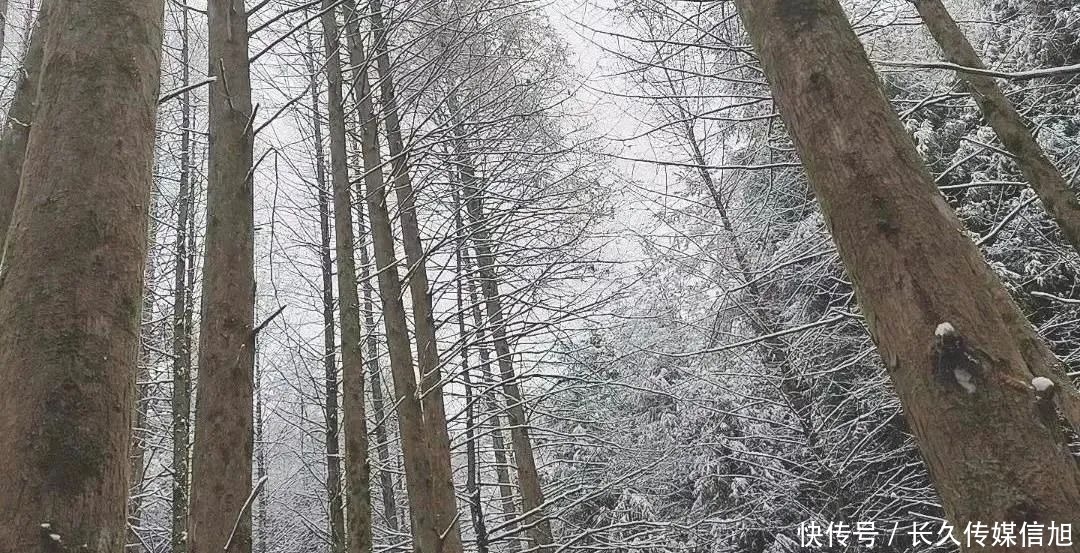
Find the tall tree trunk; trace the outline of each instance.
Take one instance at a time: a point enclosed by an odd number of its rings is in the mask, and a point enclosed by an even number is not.
[[[209,75],[216,77],[209,90],[209,126],[210,140],[207,194],[207,226],[202,281],[203,285],[194,443],[189,528],[189,552],[194,553],[226,552],[244,553],[251,552],[251,511],[248,503],[252,482],[253,425],[254,303],[252,159],[253,155],[253,118],[249,69],[247,15],[243,0],[211,0],[208,4]]]
[[[191,399],[190,298],[192,282],[188,279],[189,231],[193,200],[191,180],[191,146],[192,104],[190,91],[185,91],[181,99],[181,144],[179,186],[177,200],[176,240],[174,250],[172,333],[172,370],[173,384],[171,401],[172,411],[172,498],[170,539],[173,553],[185,553],[187,548],[186,531],[187,526]],[[189,25],[187,9],[181,8],[181,41],[182,87],[190,84],[190,68]]]
[[[492,374],[490,354],[486,341],[486,335],[480,303],[467,258],[466,259],[465,273],[471,313],[476,331],[476,339],[482,377],[481,382],[487,390],[483,397],[483,403],[489,414],[487,422],[490,427],[495,468],[506,531],[512,537],[509,543],[509,551],[514,552],[520,550],[520,544],[516,537],[517,531],[517,511],[514,498],[514,493],[509,471],[511,464],[502,428],[500,413],[503,409],[497,400],[495,389],[495,380]]]
[[[378,141],[378,123],[371,96],[365,56],[356,17],[348,17],[351,64],[357,71],[355,91],[361,123],[361,148],[364,165],[364,182],[386,331],[404,461],[413,537],[413,549],[420,553],[460,553],[460,538],[456,531],[457,525],[456,516],[441,510],[433,495],[434,482],[438,477],[432,470],[434,451],[430,448],[418,394],[407,324],[388,208]]]
[[[257,482],[264,482],[268,474],[267,469],[265,431],[264,405],[261,382],[261,372],[259,364],[258,351],[256,351],[255,368],[255,476]],[[254,553],[266,553],[268,546],[267,536],[268,532],[268,521],[267,517],[268,509],[266,487],[261,487],[257,490],[256,499],[259,507],[255,525],[253,549]]]
[[[58,3],[50,9],[50,17],[61,23],[46,30],[34,126],[30,130],[22,172],[22,191],[14,209],[4,266],[0,275],[0,551],[27,553],[77,549],[89,553],[122,552],[126,536],[126,504],[130,474],[130,439],[147,243],[147,229],[161,60],[163,1],[90,0]]]
[[[360,253],[361,277],[363,292],[364,325],[367,330],[366,339],[368,374],[371,383],[373,415],[375,422],[374,434],[379,465],[380,490],[384,517],[390,530],[396,531],[400,529],[398,518],[393,476],[390,467],[391,459],[388,436],[386,428],[386,412],[381,380],[382,373],[379,362],[378,340],[375,330],[373,291],[369,266],[370,261],[368,252],[364,202],[358,200],[356,210],[358,222],[359,243],[357,247]]]
[[[748,303],[752,306],[748,309],[744,309],[749,325],[759,337],[767,337],[777,332],[779,325],[766,306],[766,299],[751,270],[746,250],[739,242],[720,189],[709,170],[689,113],[681,111],[687,119],[685,136],[700,178],[711,196],[735,258],[738,275],[749,291]],[[780,379],[780,391],[792,412],[809,446],[813,447],[816,442],[816,433],[814,429],[812,408],[798,381],[799,376],[792,362],[789,345],[782,337],[762,338],[759,347],[765,366],[777,372]]]
[[[1073,248],[1080,252],[1080,203],[1060,172],[1042,150],[1017,111],[992,78],[963,72],[957,74],[969,89],[984,116],[1008,151],[1012,154],[1028,182]],[[980,58],[940,0],[912,0],[925,23],[947,58],[956,64],[977,68],[985,68]],[[1058,389],[1055,399],[1076,431],[1080,434],[1080,393],[1045,347],[1040,347],[1038,364],[1048,360],[1050,367],[1040,375],[1053,380]],[[1024,333],[1029,335],[1027,339],[1036,339],[1025,322],[1019,321]]]
[[[310,80],[310,89],[312,104],[312,120],[314,139],[317,193],[320,227],[320,258],[322,282],[322,303],[324,350],[323,362],[326,400],[324,406],[325,438],[327,469],[326,491],[328,500],[331,553],[342,553],[345,549],[345,524],[343,507],[341,471],[341,455],[339,442],[338,403],[339,391],[335,351],[336,347],[336,330],[333,289],[333,271],[330,218],[331,214],[329,189],[325,169],[326,165],[322,129],[322,115],[319,103],[318,73],[311,54],[307,58]],[[314,54],[314,47],[309,34],[308,49]]]
[[[354,252],[355,237],[353,228],[352,193],[347,167],[348,159],[343,92],[342,63],[336,11],[337,0],[323,0],[322,26],[324,47],[327,59],[328,101],[335,228],[337,271],[342,349],[343,408],[344,412],[346,453],[346,485],[348,516],[348,553],[369,553],[372,549],[372,526],[367,428],[365,407],[363,346]]]
[[[452,169],[450,177],[454,211],[455,233],[457,237],[457,246],[455,250],[456,277],[455,284],[456,315],[460,340],[461,369],[465,391],[466,413],[466,442],[467,474],[466,489],[478,553],[488,553],[489,547],[487,530],[483,512],[480,486],[478,482],[479,472],[476,442],[476,418],[468,342],[469,337],[466,331],[464,297],[465,266],[463,259],[467,246],[467,240],[462,219],[460,195],[457,189],[458,182],[457,171]]]
[[[391,175],[397,200],[403,247],[409,267],[408,283],[412,305],[422,403],[423,421],[431,454],[433,508],[439,521],[445,525],[440,530],[447,553],[460,553],[462,549],[450,455],[450,445],[442,393],[440,364],[432,303],[429,293],[424,249],[421,241],[415,206],[415,193],[411,182],[408,154],[404,146],[394,86],[393,70],[389,56],[388,33],[380,0],[369,0],[377,72],[379,76],[380,99],[391,161]]]
[[[149,359],[145,354],[141,354],[136,379],[136,396],[133,423],[131,431],[132,446],[128,509],[128,534],[126,551],[137,553],[144,551],[138,531],[141,522],[146,460],[145,449],[145,409],[143,405],[147,399],[146,381],[149,375],[148,367]],[[144,303],[144,314],[149,310]]]
[[[480,288],[489,322],[503,389],[508,399],[507,411],[510,419],[510,433],[525,518],[524,522],[535,545],[541,553],[548,553],[553,542],[551,526],[543,511],[544,500],[536,465],[525,409],[525,402],[513,367],[512,356],[505,330],[505,317],[495,269],[496,263],[491,244],[490,230],[483,212],[482,190],[468,151],[463,127],[455,123],[455,146],[457,161],[466,195],[465,200],[476,257],[480,283]],[[460,112],[452,96],[448,103],[455,114]]]
[[[1010,152],[1031,186],[1072,247],[1080,253],[1080,203],[1060,172],[1053,164],[1039,145],[1019,114],[992,77],[958,71],[958,78],[967,86],[984,116],[1006,149]],[[959,65],[981,69],[985,68],[979,56],[940,0],[911,0],[935,40],[948,60]]]
[[[736,0],[736,5],[759,56],[780,113],[787,125],[853,284],[867,324],[903,404],[949,518],[959,528],[976,521],[1075,521],[1080,508],[1080,469],[1068,453],[1056,421],[1043,416],[1047,393],[1037,394],[1030,382],[1047,367],[1036,367],[1026,349],[1046,349],[1029,331],[1018,331],[1022,317],[937,190],[906,131],[886,100],[881,85],[837,0]]]
[[[0,265],[3,260],[3,253],[20,185],[23,164],[37,98],[42,65],[44,38],[47,32],[48,20],[46,11],[42,10],[23,61],[11,106],[9,108],[3,132],[0,136]]]

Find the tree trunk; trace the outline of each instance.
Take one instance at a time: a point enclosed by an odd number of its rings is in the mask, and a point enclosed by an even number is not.
[[[483,386],[487,390],[482,400],[489,414],[487,422],[491,429],[492,448],[495,461],[495,468],[506,531],[512,537],[509,542],[509,551],[515,552],[520,550],[520,545],[516,537],[517,531],[517,512],[509,470],[511,464],[502,429],[501,418],[499,414],[502,410],[496,397],[495,382],[490,367],[490,355],[486,342],[486,332],[484,328],[482,314],[476,288],[466,259],[465,272],[471,313],[476,329],[476,339]]]
[[[29,46],[21,68],[18,72],[18,80],[12,102],[9,108],[3,133],[0,137],[0,265],[2,265],[4,249],[19,189],[23,164],[35,106],[37,99],[42,63],[44,37],[47,32],[48,20],[47,14],[43,9],[39,15],[37,24],[32,33]],[[0,47],[4,43],[0,39]]]
[[[1020,115],[992,78],[958,71],[958,76],[971,92],[982,113],[1008,151],[1012,154],[1025,177],[1072,247],[1080,253],[1080,203],[1061,173],[1046,155],[1026,126]],[[920,15],[948,60],[959,65],[981,69],[986,67],[940,0],[912,0]],[[1051,379],[1059,389],[1055,398],[1076,432],[1080,433],[1080,394],[1057,362],[1051,362],[1049,367],[1039,374]],[[1052,358],[1048,351],[1039,355],[1044,358]]]
[[[379,362],[378,340],[375,331],[375,324],[373,296],[374,292],[369,267],[370,261],[367,246],[364,202],[358,201],[356,208],[358,222],[359,242],[357,248],[360,253],[361,277],[363,292],[363,300],[364,324],[367,331],[365,342],[367,353],[368,374],[371,382],[373,415],[375,422],[374,433],[379,464],[380,490],[383,507],[383,514],[390,529],[396,531],[400,529],[397,513],[397,504],[392,473],[390,469],[391,458],[386,424],[386,414],[381,379],[382,373]]]
[[[133,414],[133,423],[130,433],[132,445],[131,464],[131,480],[129,485],[127,550],[137,553],[144,551],[142,540],[138,533],[142,518],[143,495],[146,473],[146,416],[150,399],[148,382],[155,357],[147,346],[153,335],[154,278],[156,265],[154,256],[150,254],[147,261],[144,276],[143,304],[141,314],[139,358],[137,362],[136,379],[136,397]],[[150,204],[150,217],[147,242],[150,249],[155,244],[158,230],[157,220],[155,216],[157,200],[156,192],[152,190]]]
[[[377,71],[379,76],[379,97],[382,107],[382,116],[387,126],[387,141],[390,151],[391,174],[402,231],[402,242],[409,267],[409,296],[413,302],[413,317],[423,414],[423,423],[427,433],[431,459],[432,503],[447,553],[461,553],[461,534],[458,522],[458,507],[454,484],[454,473],[450,466],[450,441],[446,426],[446,408],[443,403],[443,391],[437,340],[435,334],[435,321],[428,286],[428,272],[416,214],[416,196],[409,175],[408,155],[403,141],[390,57],[388,31],[382,15],[382,3],[378,0],[369,0]]]
[[[209,74],[216,78],[209,88],[209,165],[207,189],[207,223],[204,263],[195,429],[189,526],[189,552],[194,553],[246,553],[251,551],[251,513],[248,501],[252,483],[253,424],[254,304],[252,167],[253,147],[253,118],[249,70],[247,16],[243,0],[213,0],[208,3]]]
[[[479,472],[476,442],[476,418],[468,341],[465,322],[464,290],[465,270],[463,258],[467,247],[467,240],[462,219],[460,195],[457,189],[458,182],[457,171],[452,167],[450,173],[451,191],[453,200],[455,231],[457,239],[455,254],[456,273],[455,286],[456,314],[460,344],[461,368],[465,392],[466,414],[466,440],[467,474],[466,489],[478,553],[489,553],[488,535],[482,505],[481,490],[478,480]]]
[[[744,310],[749,324],[758,336],[769,336],[778,330],[775,318],[768,311],[763,291],[758,285],[751,269],[745,248],[739,242],[721,193],[709,170],[692,122],[688,119],[686,126],[686,139],[699,175],[710,194],[735,257],[738,275],[749,291],[748,299],[754,306]],[[765,338],[760,343],[760,352],[765,366],[776,371],[780,379],[780,389],[785,401],[793,413],[808,446],[813,447],[816,442],[816,433],[814,429],[812,407],[805,397],[804,392],[798,381],[799,376],[791,360],[789,344],[781,337]],[[690,114],[684,111],[683,115],[689,118]]]
[[[455,146],[457,160],[466,194],[465,203],[470,225],[472,240],[476,253],[481,292],[489,322],[503,389],[508,399],[507,411],[510,419],[510,432],[524,514],[524,521],[530,536],[540,553],[550,552],[553,541],[550,523],[543,511],[544,500],[535,461],[525,410],[525,404],[512,363],[512,357],[505,331],[505,318],[495,270],[495,258],[492,250],[490,232],[484,213],[481,186],[465,143],[464,131],[459,124],[455,124]],[[452,96],[448,103],[454,112],[459,112]]]
[[[0,290],[0,552],[42,553],[76,549],[87,553],[122,552],[126,536],[126,504],[130,474],[130,441],[143,288],[162,41],[163,1],[88,0],[57,3],[49,15],[60,23],[46,30],[35,123],[29,134],[19,196],[14,208]]]
[[[310,84],[316,179],[320,227],[320,251],[324,351],[323,362],[326,400],[324,405],[325,439],[327,470],[326,490],[328,499],[330,544],[332,553],[342,553],[345,549],[345,524],[343,507],[341,469],[341,455],[339,442],[338,403],[339,391],[335,351],[336,343],[331,235],[329,186],[326,179],[322,126],[322,115],[319,104],[318,72],[313,59],[314,47],[309,35],[308,48],[312,54],[307,56]]]
[[[1074,522],[1080,509],[1080,470],[1066,449],[1056,421],[1043,418],[1045,396],[1036,396],[1031,377],[1046,369],[1030,365],[1024,350],[1033,347],[1028,334],[1016,331],[1019,313],[935,187],[912,142],[886,98],[861,46],[837,0],[736,0],[736,4],[762,64],[780,112],[792,136],[852,282],[867,325],[899,395],[949,517],[958,528],[977,521],[1043,521]]]
[[[1031,186],[1072,247],[1080,253],[1080,202],[1069,188],[1064,178],[1039,145],[1012,104],[991,77],[957,71],[958,78],[967,86],[984,116],[1006,149],[1010,152]],[[918,12],[948,61],[959,65],[981,69],[985,68],[979,56],[940,0],[911,0]]]
[[[348,18],[351,65],[358,68],[355,90],[361,124],[361,147],[364,166],[364,181],[380,291],[383,307],[383,316],[393,378],[411,518],[414,550],[420,553],[460,553],[460,537],[454,544],[453,537],[457,534],[446,529],[457,528],[456,517],[439,509],[431,491],[436,475],[432,472],[433,452],[429,446],[420,403],[409,338],[400,277],[398,273],[391,223],[387,206],[378,139],[378,119],[374,112],[362,43],[356,18]],[[446,532],[448,540],[440,537]]]
[[[362,348],[362,335],[354,253],[355,236],[353,227],[351,186],[349,181],[345,117],[342,88],[342,64],[334,0],[323,0],[322,22],[324,46],[327,59],[328,103],[335,226],[335,233],[342,358],[343,403],[346,451],[346,485],[348,516],[348,553],[369,553],[372,549],[372,526],[367,429],[364,394],[364,364]]]
[[[264,406],[261,383],[261,372],[259,364],[258,351],[256,351],[255,366],[255,474],[256,482],[263,482],[267,477],[266,446],[265,437]],[[267,536],[269,527],[267,518],[268,508],[266,499],[267,495],[265,488],[261,487],[257,490],[256,497],[252,500],[258,502],[258,508],[253,542],[253,552],[258,553],[266,553],[268,546]]]
[[[188,230],[190,223],[193,200],[191,181],[191,93],[184,92],[181,99],[181,149],[175,251],[174,255],[172,333],[172,369],[173,383],[171,403],[172,407],[172,469],[173,473],[171,523],[170,539],[173,553],[185,553],[187,548],[186,531],[187,526],[191,399],[190,296],[192,283],[188,279],[188,243],[189,239]],[[181,9],[181,43],[182,87],[190,84],[190,69],[189,26],[187,10]]]
[[[462,548],[450,455],[451,451],[442,392],[440,363],[431,297],[429,293],[424,249],[421,241],[415,207],[415,194],[411,182],[408,155],[403,142],[389,51],[388,35],[380,0],[369,0],[377,72],[379,76],[380,97],[391,162],[391,175],[397,200],[403,247],[409,267],[408,283],[412,305],[422,403],[423,420],[430,450],[432,491],[437,520],[444,525],[438,531],[445,536],[443,545],[447,553],[460,553]]]

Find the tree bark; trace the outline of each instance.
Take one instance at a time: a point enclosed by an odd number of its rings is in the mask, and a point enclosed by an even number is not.
[[[211,0],[208,4],[209,75],[217,78],[209,87],[209,165],[207,189],[207,226],[205,243],[195,431],[189,523],[189,552],[194,553],[247,553],[251,551],[251,510],[247,500],[251,492],[253,440],[254,305],[252,160],[253,156],[253,118],[248,53],[247,15],[243,0]]]
[[[1080,508],[1080,469],[1068,453],[1055,420],[1043,419],[1042,401],[1029,383],[1044,367],[1031,366],[1023,350],[1031,346],[1027,334],[1014,331],[1021,316],[937,190],[906,131],[888,103],[882,87],[837,0],[736,0],[736,5],[757,52],[781,114],[791,134],[855,290],[868,327],[898,393],[950,520],[959,528],[976,521],[1075,521]]]
[[[396,401],[412,527],[413,549],[420,553],[460,553],[460,538],[456,531],[457,527],[456,513],[446,513],[433,498],[434,481],[438,478],[432,470],[434,455],[429,443],[418,393],[404,306],[384,183],[378,139],[378,119],[374,112],[366,60],[357,22],[354,16],[347,19],[351,65],[357,68],[355,92],[361,127],[361,149],[364,166],[364,181],[385,327]]]
[[[50,18],[58,23],[46,29],[34,124],[29,133],[19,195],[14,208],[0,287],[0,552],[48,552],[68,550],[98,553],[122,552],[127,534],[125,513],[130,473],[130,439],[147,243],[147,229],[161,60],[163,1],[89,0],[50,5]]]
[[[323,0],[322,22],[324,47],[327,59],[328,101],[335,229],[335,235],[341,335],[342,376],[344,396],[343,403],[346,451],[346,485],[348,516],[348,553],[369,553],[372,549],[372,525],[367,428],[365,405],[363,345],[354,253],[355,236],[353,227],[352,206],[353,202],[347,167],[348,159],[343,92],[342,63],[335,6],[336,0]]]
[[[11,106],[9,108],[3,133],[0,137],[0,264],[2,264],[4,249],[20,185],[22,168],[38,93],[39,83],[42,67],[44,37],[47,32],[48,20],[47,13],[43,9],[39,14],[37,25],[32,32],[29,46],[21,68],[18,72],[18,80]]]

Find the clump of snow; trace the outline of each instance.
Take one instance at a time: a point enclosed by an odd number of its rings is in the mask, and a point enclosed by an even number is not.
[[[49,538],[53,541],[56,542],[60,542],[62,537],[58,534],[52,533],[54,534],[49,534]]]
[[[955,327],[949,322],[943,322],[936,326],[935,332],[935,336],[948,336],[955,335],[956,333]]]
[[[1031,384],[1034,388],[1036,392],[1043,393],[1049,390],[1054,387],[1054,383],[1051,379],[1044,377],[1040,376],[1032,379]]]
[[[968,393],[971,394],[975,393],[976,389],[972,374],[966,370],[958,368],[959,369],[954,369],[954,375],[958,384]]]
[[[47,522],[44,522],[40,524],[40,526],[41,528],[47,530],[51,528],[51,524]]]

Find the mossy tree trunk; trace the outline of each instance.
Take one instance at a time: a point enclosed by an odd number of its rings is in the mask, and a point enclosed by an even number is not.
[[[144,277],[164,13],[162,1],[88,0],[49,5],[51,25],[43,32],[43,58],[34,123],[29,132],[19,194],[13,212],[0,290],[0,551],[26,553],[76,550],[88,553],[122,552],[127,534],[125,513],[130,473],[129,454]]]

